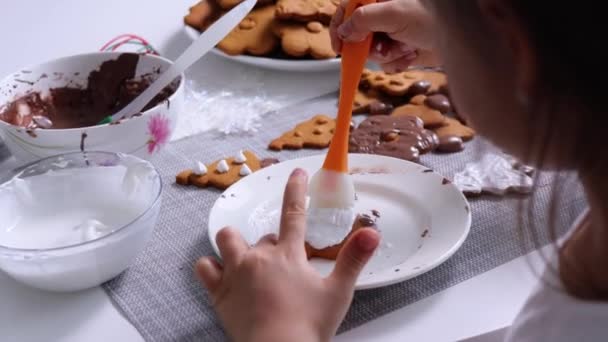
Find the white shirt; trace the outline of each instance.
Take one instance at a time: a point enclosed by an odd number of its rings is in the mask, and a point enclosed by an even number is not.
[[[559,276],[556,272],[556,268],[547,267],[539,284],[525,304],[522,310],[516,318],[506,338],[506,342],[530,342],[534,341],[567,342],[608,341],[608,303],[581,300],[568,295],[565,290]],[[575,223],[571,232],[580,225],[586,212]],[[556,262],[558,256],[554,256],[552,262]]]

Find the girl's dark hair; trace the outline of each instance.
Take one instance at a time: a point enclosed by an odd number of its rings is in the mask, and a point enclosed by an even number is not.
[[[608,173],[608,137],[604,137],[608,121],[608,114],[602,113],[608,105],[608,98],[604,90],[607,78],[606,67],[602,65],[608,62],[608,50],[602,44],[604,40],[602,25],[606,19],[597,2],[586,1],[579,3],[559,1],[503,0],[516,16],[529,38],[536,60],[539,83],[534,90],[533,100],[529,109],[530,126],[528,141],[531,146],[541,146],[531,157],[541,169],[548,161],[544,159],[551,149],[551,158],[555,158],[555,141],[563,152],[558,159],[549,162],[563,169],[575,170],[588,179],[602,180]],[[492,33],[492,28],[486,25],[477,0],[427,0],[432,2],[442,20],[466,33],[474,44],[479,45],[475,52],[483,58],[489,54],[500,53],[491,48],[496,38]],[[557,218],[561,209],[560,200],[570,191],[581,191],[576,180],[561,174],[554,177],[547,227],[553,242],[559,237],[555,230]],[[520,206],[520,228],[528,228],[522,234],[527,242],[539,248],[543,241],[534,226],[535,202],[531,199]],[[563,265],[581,274],[580,280],[586,271],[574,265]],[[598,181],[598,191],[607,192],[608,182]]]

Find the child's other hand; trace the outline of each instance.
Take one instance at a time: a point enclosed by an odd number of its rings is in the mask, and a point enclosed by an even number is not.
[[[374,229],[361,229],[354,233],[342,250],[331,275],[326,278],[321,277],[308,262],[304,248],[306,224],[305,200],[308,182],[306,172],[295,169],[289,180],[285,190],[279,237],[266,235],[251,249],[238,232],[229,228],[222,229],[217,236],[217,243],[223,259],[223,266],[208,256],[201,258],[196,264],[196,273],[209,292],[215,308],[229,335],[236,341],[330,341],[346,313],[353,297],[355,282],[360,272],[372,255],[379,242],[379,236]]]
[[[435,66],[438,62],[432,52],[434,41],[433,25],[431,15],[421,6],[417,0],[389,0],[363,6],[357,9],[350,18],[344,20],[344,12],[348,0],[343,0],[332,20],[330,27],[330,34],[334,50],[339,53],[342,47],[343,42],[356,42],[361,41],[370,33],[374,33],[374,41],[370,53],[370,60],[378,63],[386,72],[398,72],[404,70],[411,65]]]

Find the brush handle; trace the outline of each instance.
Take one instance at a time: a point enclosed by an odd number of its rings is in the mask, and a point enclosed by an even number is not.
[[[324,169],[340,172],[348,172],[348,151],[350,127],[352,116],[353,103],[359,83],[372,43],[372,34],[369,34],[364,41],[354,43],[346,42],[343,43],[341,55],[341,77],[340,92],[336,128],[323,165]],[[375,0],[350,0],[345,9],[344,19],[349,18],[357,8],[368,4],[375,3]]]

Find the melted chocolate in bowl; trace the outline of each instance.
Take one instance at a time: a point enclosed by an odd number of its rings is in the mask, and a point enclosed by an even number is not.
[[[49,89],[48,93],[32,92],[13,100],[0,110],[0,120],[16,126],[24,127],[29,131],[37,128],[44,129],[63,129],[87,127],[97,125],[102,119],[119,111],[148,87],[156,75],[148,74],[135,79],[135,74],[139,58],[138,54],[124,53],[114,60],[106,61],[88,75],[87,86],[82,88],[68,86]],[[144,109],[145,111],[168,99],[176,90],[180,83],[176,80],[157,95]]]

